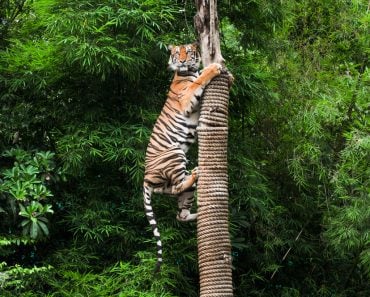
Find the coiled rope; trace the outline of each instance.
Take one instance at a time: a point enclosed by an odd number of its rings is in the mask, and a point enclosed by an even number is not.
[[[198,255],[200,279],[200,297],[228,297],[233,295],[231,260],[231,246],[228,227],[228,188],[227,155],[228,123],[229,81],[229,74],[224,72],[219,76],[214,78],[206,88],[203,94],[203,98],[201,107],[199,125],[197,129],[199,146],[198,165],[199,174],[197,187],[198,197],[198,217],[197,221]]]

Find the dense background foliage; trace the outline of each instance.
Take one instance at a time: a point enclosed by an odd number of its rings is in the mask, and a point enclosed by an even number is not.
[[[144,154],[151,128],[163,104],[171,76],[166,69],[167,54],[164,45],[194,41],[192,18],[195,12],[192,1],[148,0],[5,0],[0,5],[0,296],[197,296],[198,284],[195,224],[180,224],[175,221],[176,201],[157,195],[154,204],[163,238],[165,263],[161,276],[153,277],[152,272],[155,261],[155,245],[143,211],[141,192]],[[230,188],[230,227],[233,245],[235,296],[370,296],[370,113],[369,91],[370,17],[368,0],[245,1],[219,1],[223,54],[236,79],[231,93],[229,158]],[[190,166],[195,165],[196,151],[194,147]]]

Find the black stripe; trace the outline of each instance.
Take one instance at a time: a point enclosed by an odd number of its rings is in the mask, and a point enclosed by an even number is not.
[[[152,140],[156,141],[156,142],[162,146],[166,147],[167,145],[172,144],[170,140],[171,139],[169,139],[163,134],[162,134],[154,133],[156,134],[152,134]]]
[[[184,128],[184,126],[179,123],[180,125],[180,127],[175,127],[178,129],[175,129],[174,125],[170,125],[166,123],[163,119],[159,118],[158,117],[158,122],[162,124],[162,125],[166,127],[167,131],[165,132],[170,132],[181,137],[185,138],[186,136],[186,132],[185,132],[180,128]]]

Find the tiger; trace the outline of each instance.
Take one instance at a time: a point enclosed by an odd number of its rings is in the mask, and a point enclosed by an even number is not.
[[[186,169],[187,160],[186,155],[190,145],[196,141],[196,131],[200,113],[199,108],[201,96],[205,87],[212,79],[221,73],[222,67],[219,63],[213,63],[206,67],[199,73],[201,58],[196,43],[168,47],[170,55],[167,67],[175,73],[169,88],[168,94],[163,108],[155,123],[146,151],[143,190],[145,213],[157,242],[157,260],[155,272],[159,272],[162,262],[162,244],[151,202],[152,193],[160,193],[177,196],[179,210],[176,217],[181,222],[195,221],[198,214],[190,212],[194,199],[195,184],[198,177],[197,166],[189,173]]]

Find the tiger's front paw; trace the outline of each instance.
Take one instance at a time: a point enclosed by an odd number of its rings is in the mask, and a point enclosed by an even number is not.
[[[210,66],[216,75],[217,75],[221,74],[222,68],[223,68],[221,64],[217,63],[213,63],[209,65],[209,68]]]

